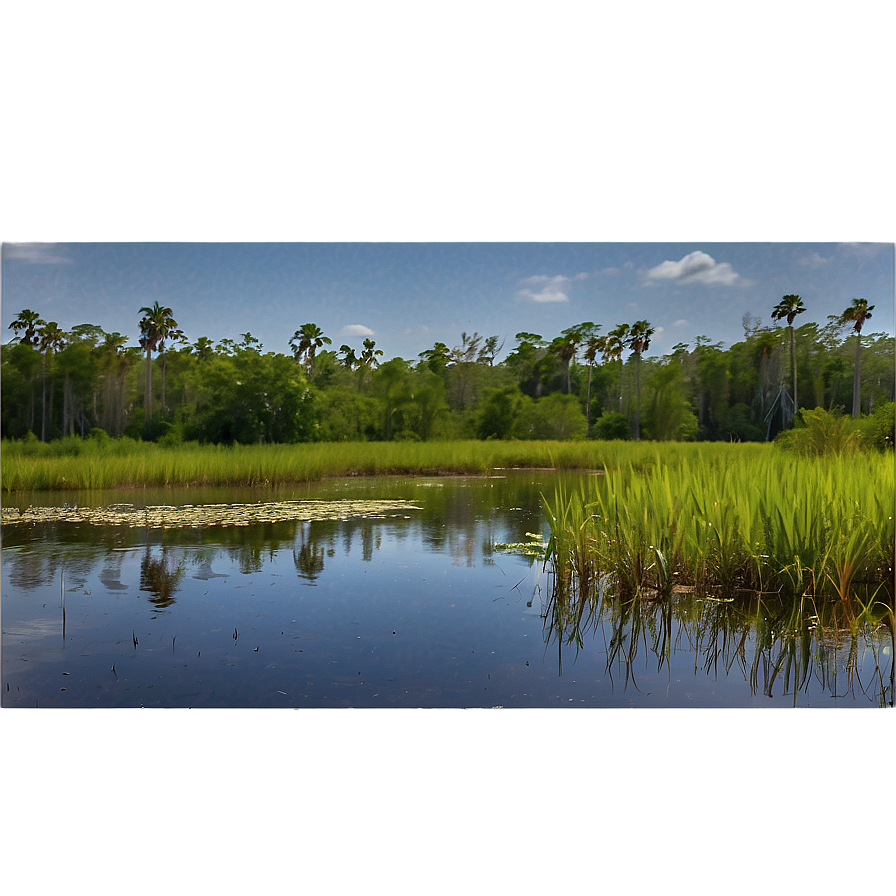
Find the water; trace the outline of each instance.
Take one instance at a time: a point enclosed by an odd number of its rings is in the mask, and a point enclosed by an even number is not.
[[[696,595],[679,595],[671,602],[624,602],[605,594],[601,606],[574,625],[551,600],[550,579],[539,559],[497,551],[494,547],[548,536],[540,501],[566,473],[508,471],[499,476],[425,479],[340,480],[276,491],[140,492],[139,501],[148,504],[240,502],[297,499],[405,499],[416,507],[372,518],[179,529],[154,529],[55,523],[3,527],[2,703],[3,707],[602,707],[882,706],[893,702],[893,638],[884,613],[855,622],[808,609],[796,619],[791,607],[747,598],[724,604]],[[53,496],[50,501],[99,506],[123,501],[122,493]]]

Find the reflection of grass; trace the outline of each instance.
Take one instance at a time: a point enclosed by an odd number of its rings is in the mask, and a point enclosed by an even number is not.
[[[2,489],[6,493],[31,490],[177,486],[186,485],[227,486],[263,486],[317,480],[327,476],[407,474],[486,473],[494,469],[520,467],[614,471],[624,464],[640,470],[657,464],[656,448],[647,443],[615,442],[564,442],[466,441],[411,443],[314,443],[287,445],[237,445],[233,447],[191,444],[168,446],[127,440],[83,440],[73,437],[48,444],[3,441]],[[714,444],[671,444],[663,449],[663,458],[706,456],[724,457],[765,454],[770,446]]]
[[[644,667],[672,671],[672,655],[681,650],[693,655],[695,676],[701,671],[711,678],[729,677],[739,671],[754,696],[792,695],[793,704],[813,686],[833,697],[863,695],[878,706],[893,706],[896,681],[892,608],[877,599],[873,590],[846,601],[805,596],[795,601],[779,595],[743,594],[725,601],[708,600],[696,593],[677,593],[667,600],[648,600],[600,590],[588,602],[553,590],[544,613],[546,642],[556,642],[561,672],[564,648],[583,649],[588,633],[605,633],[607,674],[620,676],[637,690],[636,667],[639,656]]]

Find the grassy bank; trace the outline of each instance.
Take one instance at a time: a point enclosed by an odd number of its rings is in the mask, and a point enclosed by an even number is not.
[[[485,473],[497,468],[536,467],[615,470],[625,466],[641,471],[660,462],[676,464],[682,459],[699,457],[709,459],[761,456],[771,450],[768,445],[692,444],[667,443],[662,445],[626,442],[471,441],[453,442],[308,443],[288,445],[220,446],[191,444],[170,446],[126,440],[98,440],[73,438],[51,443],[5,441],[2,445],[2,491],[6,493],[39,490],[204,486],[260,486],[312,481],[326,477],[357,475]]]
[[[894,555],[894,468],[892,455],[873,453],[800,458],[773,448],[765,453],[734,453],[724,460],[701,454],[637,470],[624,465],[598,483],[583,483],[577,494],[559,492],[547,501],[552,536],[548,551],[559,590],[589,600],[599,580],[609,581],[624,594],[663,594],[683,586],[729,593],[736,589],[848,596],[859,583],[892,586]]]

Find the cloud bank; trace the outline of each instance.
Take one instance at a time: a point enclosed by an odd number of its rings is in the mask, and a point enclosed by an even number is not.
[[[351,324],[343,327],[339,332],[339,336],[362,336],[367,337],[375,335],[374,331],[364,325],[358,324]]]
[[[653,280],[668,279],[680,284],[699,283],[707,285],[726,285],[743,284],[744,282],[728,263],[717,263],[708,253],[696,251],[684,256],[680,261],[665,261],[647,272],[647,278]]]
[[[586,278],[588,274],[579,274],[572,278],[561,275],[552,276],[542,275],[536,275],[519,280],[519,285],[530,287],[541,287],[537,290],[528,288],[519,290],[517,296],[537,303],[568,302],[567,285],[574,280],[581,280]]]

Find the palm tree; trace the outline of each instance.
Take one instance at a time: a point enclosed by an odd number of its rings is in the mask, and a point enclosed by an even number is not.
[[[59,328],[58,323],[52,321],[45,324],[39,334],[38,348],[43,353],[42,364],[42,417],[41,440],[46,442],[46,428],[47,418],[46,393],[48,360],[52,360],[53,355],[64,347],[66,343],[65,333]],[[51,384],[50,397],[50,415],[52,418],[52,405],[53,393]]]
[[[640,320],[633,324],[628,334],[627,345],[636,356],[636,402],[635,425],[635,440],[640,440],[640,378],[641,354],[649,348],[650,338],[655,331],[646,320]]]
[[[138,310],[145,315],[139,322],[141,333],[139,343],[146,353],[146,377],[145,418],[148,423],[152,415],[152,399],[151,356],[153,351],[161,351],[164,347],[164,341],[177,332],[177,323],[172,316],[172,309],[161,305],[157,300],[152,307],[144,306]]]
[[[45,322],[40,317],[38,313],[29,309],[23,309],[15,320],[9,325],[9,329],[13,329],[16,334],[15,340],[20,344],[37,348],[40,340],[40,328],[44,326]],[[24,333],[21,337],[17,334],[24,329]]]
[[[620,360],[620,386],[619,409],[622,413],[622,401],[623,397],[622,388],[622,369],[621,356],[627,345],[630,328],[628,324],[620,324],[607,334],[607,340],[605,349],[603,353],[605,362],[611,360]]]
[[[9,325],[9,329],[13,329],[16,334],[12,341],[32,348],[39,351],[40,330],[46,323],[37,312],[27,309],[23,309],[15,320]],[[33,384],[30,384],[30,422],[29,429],[33,430],[34,422],[34,402],[35,398]],[[23,335],[17,335],[24,329]]]
[[[592,332],[585,343],[584,358],[587,362],[589,366],[586,405],[587,436],[590,437],[591,431],[591,392],[593,368],[598,354],[602,354],[606,351],[608,336],[597,336],[598,325]]]
[[[560,336],[556,337],[549,346],[549,352],[557,356],[564,365],[566,376],[567,394],[571,392],[570,373],[571,362],[575,357],[579,343],[582,339],[581,328],[587,325],[582,324],[578,327],[571,327],[562,331]]]
[[[355,353],[354,349],[344,343],[340,348],[338,354],[342,355],[342,363],[345,368],[352,371],[358,363],[358,358]]]
[[[772,319],[779,320],[786,317],[790,333],[794,414],[799,411],[797,391],[797,373],[795,357],[795,340],[793,326],[793,321],[796,315],[805,311],[806,309],[800,296],[796,295],[785,295],[772,311]]]
[[[359,378],[359,391],[362,380],[366,384],[370,376],[370,372],[378,366],[377,356],[383,356],[383,351],[375,348],[375,341],[369,338],[365,338],[363,342],[363,350],[359,359],[359,367],[361,374]]]
[[[839,317],[839,324],[844,325],[851,322],[856,333],[856,347],[854,365],[853,401],[852,418],[858,418],[860,411],[860,381],[859,377],[860,365],[860,339],[862,326],[867,319],[871,318],[874,305],[869,306],[865,298],[853,298],[851,304]]]
[[[322,330],[315,323],[307,323],[294,333],[288,344],[293,348],[294,357],[298,360],[304,358],[306,369],[310,375],[316,351],[325,344],[332,344],[332,340],[324,335]]]

